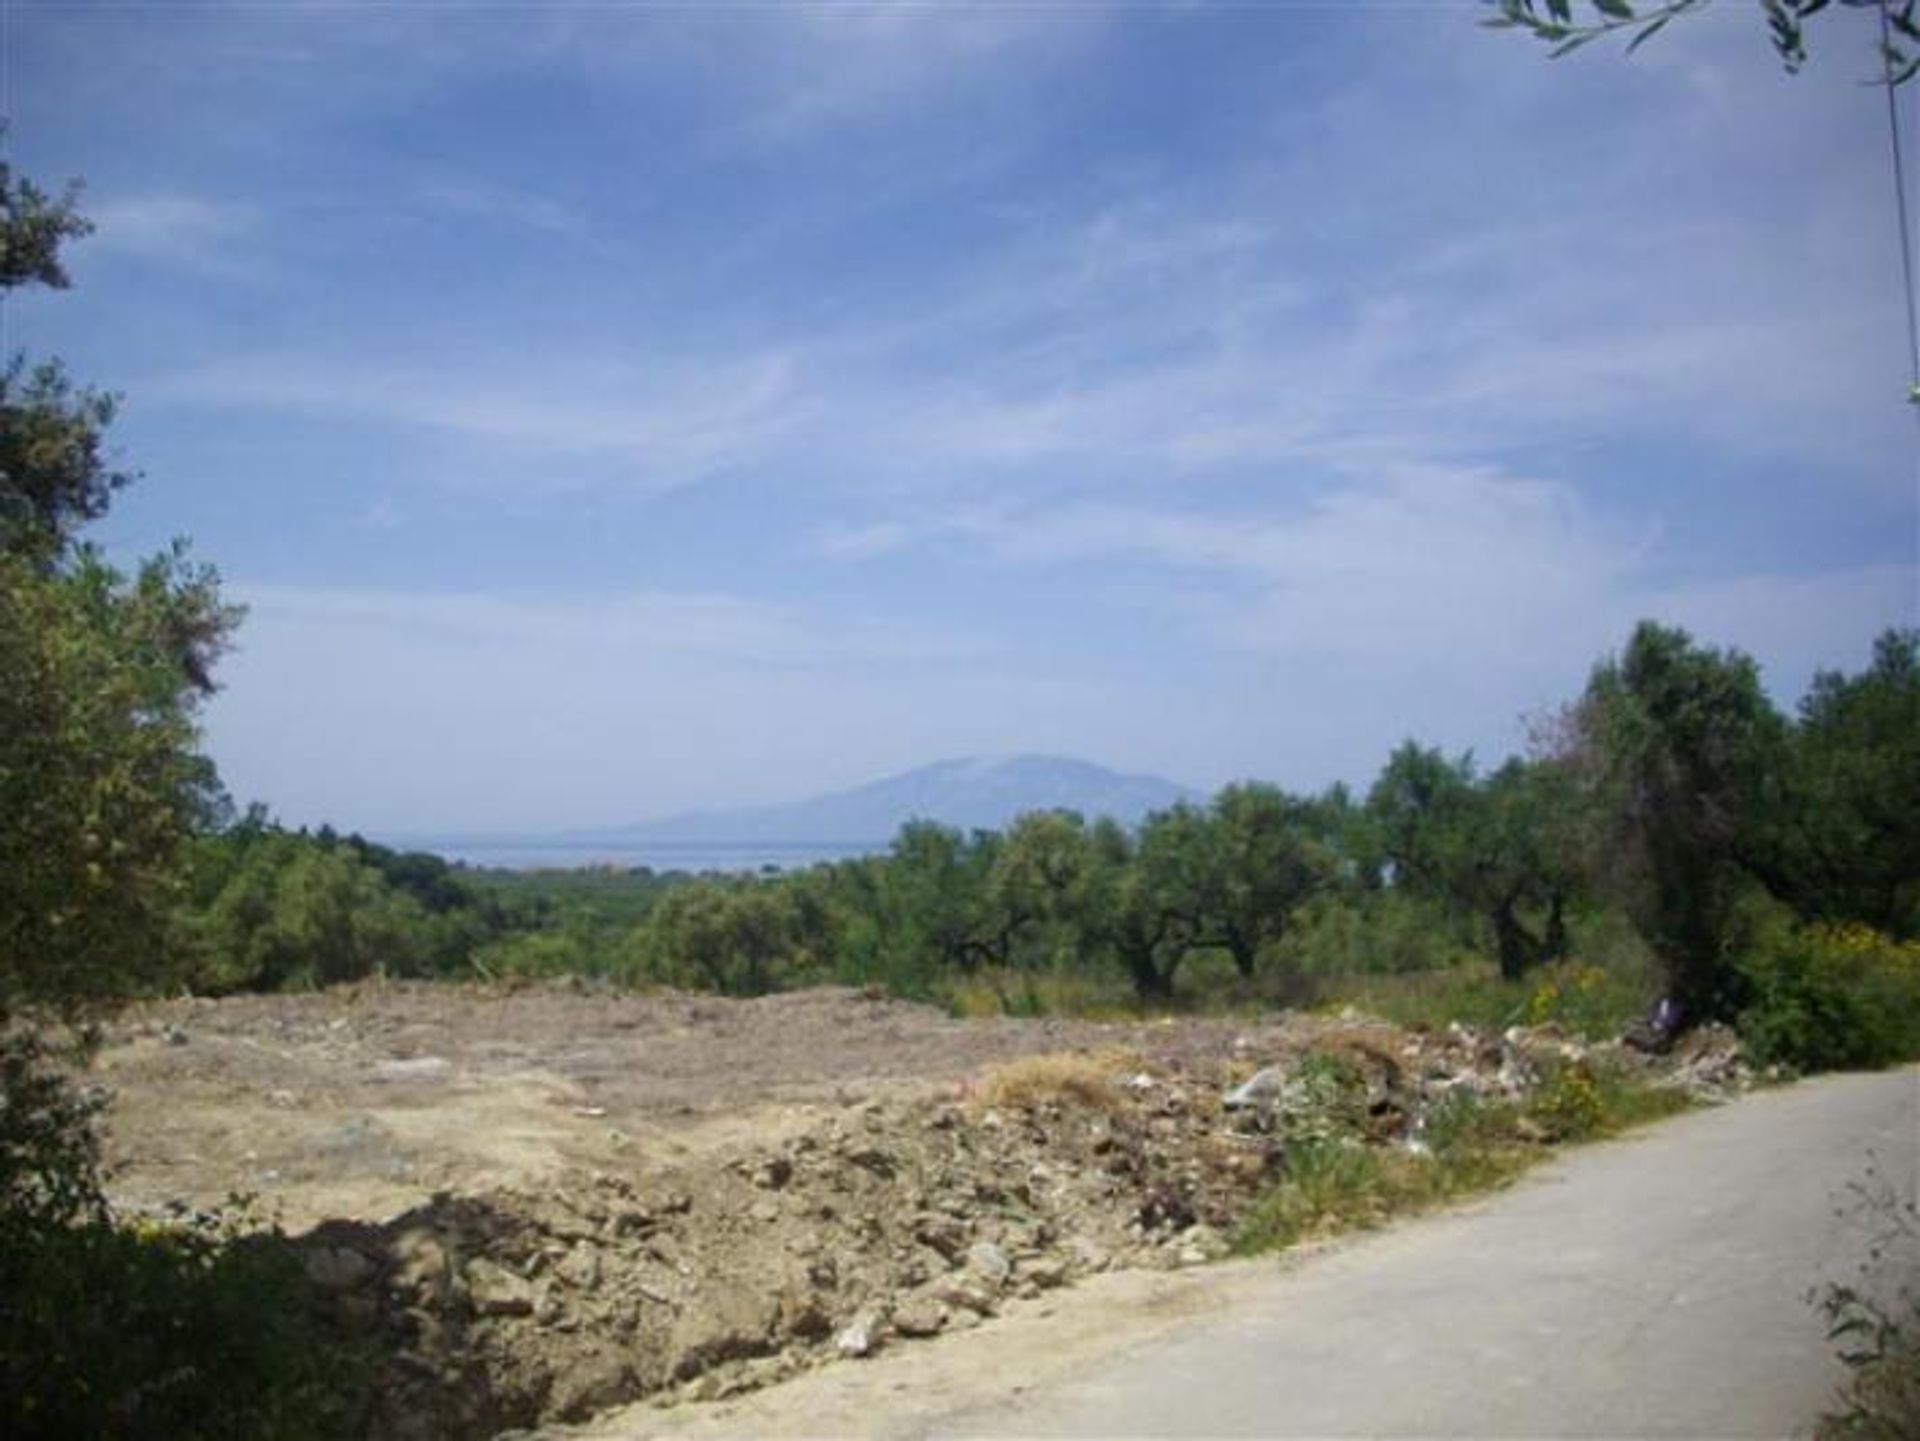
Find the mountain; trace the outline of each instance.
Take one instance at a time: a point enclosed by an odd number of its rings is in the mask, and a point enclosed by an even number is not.
[[[591,834],[580,839],[611,846],[684,845],[806,845],[872,848],[885,845],[908,819],[929,819],[965,830],[1004,827],[1018,814],[1041,809],[1072,809],[1090,818],[1105,815],[1131,825],[1151,811],[1196,798],[1196,793],[1159,777],[1120,773],[1071,757],[1027,756],[946,760],[850,789],[784,805],[693,813]]]

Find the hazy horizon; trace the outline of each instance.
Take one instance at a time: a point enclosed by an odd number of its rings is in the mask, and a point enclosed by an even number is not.
[[[112,555],[132,558],[184,532],[250,611],[207,717],[209,747],[237,801],[367,834],[565,831],[815,795],[954,755],[1060,753],[1209,790],[1235,778],[1363,786],[1403,737],[1495,760],[1523,745],[1522,717],[1567,702],[1642,616],[1751,652],[1789,707],[1817,668],[1859,669],[1880,629],[1920,619],[1920,523],[1886,128],[1870,15],[1834,12],[1804,73],[1784,77],[1753,7],[1717,6],[1673,24],[1629,59],[1604,44],[1557,62],[1463,6],[1459,5],[13,6],[4,11],[10,162],[49,189],[79,175],[98,234],[71,247],[72,291],[11,297],[5,341],[125,398],[110,444],[142,477],[96,531]]]

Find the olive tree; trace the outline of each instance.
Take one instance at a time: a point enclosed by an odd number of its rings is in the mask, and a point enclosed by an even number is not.
[[[124,574],[78,536],[130,477],[110,466],[102,439],[112,398],[74,386],[55,362],[32,365],[16,354],[0,369],[0,1018],[25,1001],[72,1003],[138,986],[151,979],[182,846],[219,798],[211,767],[198,750],[195,708],[212,687],[211,669],[237,614],[221,603],[214,573],[191,563],[180,542]],[[69,195],[55,201],[0,163],[0,302],[20,285],[66,286],[59,246],[88,232]]]

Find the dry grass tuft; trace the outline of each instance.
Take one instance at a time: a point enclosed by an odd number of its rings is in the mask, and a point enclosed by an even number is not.
[[[1117,1110],[1122,1101],[1122,1091],[1116,1079],[1116,1058],[1078,1053],[1054,1053],[1021,1058],[992,1067],[981,1078],[975,1093],[980,1104],[996,1108],[1029,1109],[1048,1103],[1058,1103],[1103,1111]]]

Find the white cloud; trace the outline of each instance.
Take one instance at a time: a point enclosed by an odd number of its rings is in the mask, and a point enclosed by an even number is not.
[[[732,37],[759,61],[761,95],[740,133],[759,143],[793,143],[838,125],[925,106],[983,83],[1004,84],[1010,66],[1029,67],[1065,47],[1075,46],[1109,22],[1097,7],[1078,5],[916,5],[855,3],[780,7],[764,13],[769,24],[750,34],[733,25]]]
[[[455,216],[530,229],[552,235],[573,235],[585,231],[586,222],[578,212],[550,197],[522,189],[471,180],[442,180],[427,185],[423,195],[430,208]]]
[[[1816,670],[1858,670],[1869,662],[1872,639],[1887,628],[1920,626],[1920,564],[1870,565],[1806,574],[1767,572],[1650,591],[1644,597],[1646,612],[1687,628],[1705,643],[1738,645],[1764,662],[1769,687],[1781,704],[1796,704]]]
[[[754,601],[732,596],[663,592],[627,592],[595,597],[560,595],[516,596],[474,591],[379,591],[254,585],[236,587],[236,598],[249,609],[250,626],[309,627],[335,633],[379,634],[428,640],[445,653],[479,657],[497,648],[537,647],[562,667],[670,667],[888,665],[957,654],[967,647],[962,640],[878,621],[850,625],[843,619],[829,621],[800,607]]]
[[[871,558],[895,552],[912,542],[914,531],[902,522],[884,521],[861,525],[832,525],[823,527],[815,532],[814,541],[817,552],[829,558],[854,560]]]
[[[141,383],[146,401],[341,414],[423,428],[459,441],[523,447],[532,463],[520,472],[515,484],[532,484],[544,458],[599,457],[619,462],[618,483],[628,490],[667,491],[767,456],[804,420],[810,404],[792,359],[779,353],[732,357],[707,365],[684,358],[667,367],[650,367],[619,358],[561,364],[527,362],[511,370],[499,364],[329,364],[282,356],[253,356]]]
[[[1875,632],[1920,616],[1920,573],[1912,564],[1864,565],[1802,573],[1768,570],[1679,585],[1665,578],[1673,558],[1656,529],[1625,530],[1602,519],[1569,487],[1478,468],[1396,466],[1377,480],[1336,485],[1282,515],[1078,502],[935,513],[877,530],[891,549],[920,544],[979,548],[1006,566],[1155,564],[1179,576],[1156,592],[1183,617],[1196,644],[1318,667],[1324,676],[1362,671],[1391,688],[1436,669],[1483,678],[1481,693],[1461,692],[1451,721],[1436,704],[1436,723],[1471,735],[1469,715],[1505,717],[1573,695],[1593,661],[1622,642],[1637,619],[1652,618],[1689,627],[1706,642],[1744,647],[1763,661],[1782,700],[1796,698],[1815,666],[1842,664],[1835,645],[1864,649]],[[1515,694],[1510,711],[1488,710],[1487,701],[1503,687]]]
[[[126,257],[173,266],[224,279],[258,275],[261,270],[257,249],[246,245],[259,231],[259,215],[249,206],[179,193],[150,193],[107,197],[87,202],[84,212],[96,227],[82,254]]]

